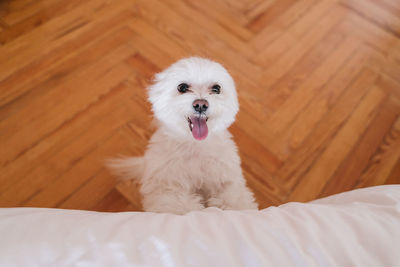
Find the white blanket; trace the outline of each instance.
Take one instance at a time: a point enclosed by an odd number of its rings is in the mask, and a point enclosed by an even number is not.
[[[271,207],[261,211],[223,211],[213,208],[180,216],[176,215],[132,212],[116,213],[105,213],[71,210],[27,208],[0,209],[0,266],[208,266],[338,266],[400,266],[400,185],[376,187],[358,190],[337,195],[305,204],[297,203],[290,203],[277,207]]]

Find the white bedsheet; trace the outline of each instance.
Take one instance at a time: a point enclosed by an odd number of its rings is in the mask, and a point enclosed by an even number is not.
[[[132,212],[116,213],[105,213],[71,210],[23,208],[0,209],[0,266],[208,266],[354,266],[400,266],[400,185],[393,185],[368,188],[345,193],[305,204],[291,203],[258,211],[224,211],[214,208],[181,216],[176,215]]]

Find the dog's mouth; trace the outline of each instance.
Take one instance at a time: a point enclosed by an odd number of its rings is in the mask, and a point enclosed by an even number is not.
[[[192,133],[193,137],[197,140],[203,140],[207,137],[208,133],[208,129],[207,125],[208,117],[202,114],[194,114],[187,118],[189,126],[189,128]]]

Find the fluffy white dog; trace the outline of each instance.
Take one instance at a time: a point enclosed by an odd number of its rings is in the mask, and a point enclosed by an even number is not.
[[[251,191],[246,187],[246,183],[241,170],[240,161],[235,143],[227,129],[233,122],[238,111],[238,101],[234,81],[224,67],[217,63],[204,58],[193,57],[180,60],[162,72],[156,74],[154,84],[149,87],[149,97],[155,117],[158,122],[158,128],[151,138],[150,143],[144,156],[131,158],[112,160],[110,164],[115,173],[126,179],[140,178],[143,201],[143,206],[146,211],[182,214],[207,207],[217,207],[223,209],[256,209],[257,205]]]

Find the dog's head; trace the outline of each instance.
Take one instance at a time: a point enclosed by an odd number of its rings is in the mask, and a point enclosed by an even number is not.
[[[185,136],[192,136],[197,140],[204,140],[208,135],[224,130],[232,124],[238,111],[238,102],[234,82],[232,78],[223,66],[210,60],[196,57],[181,59],[162,72],[155,75],[155,83],[149,87],[149,98],[153,108],[154,115],[161,123],[175,134]]]

